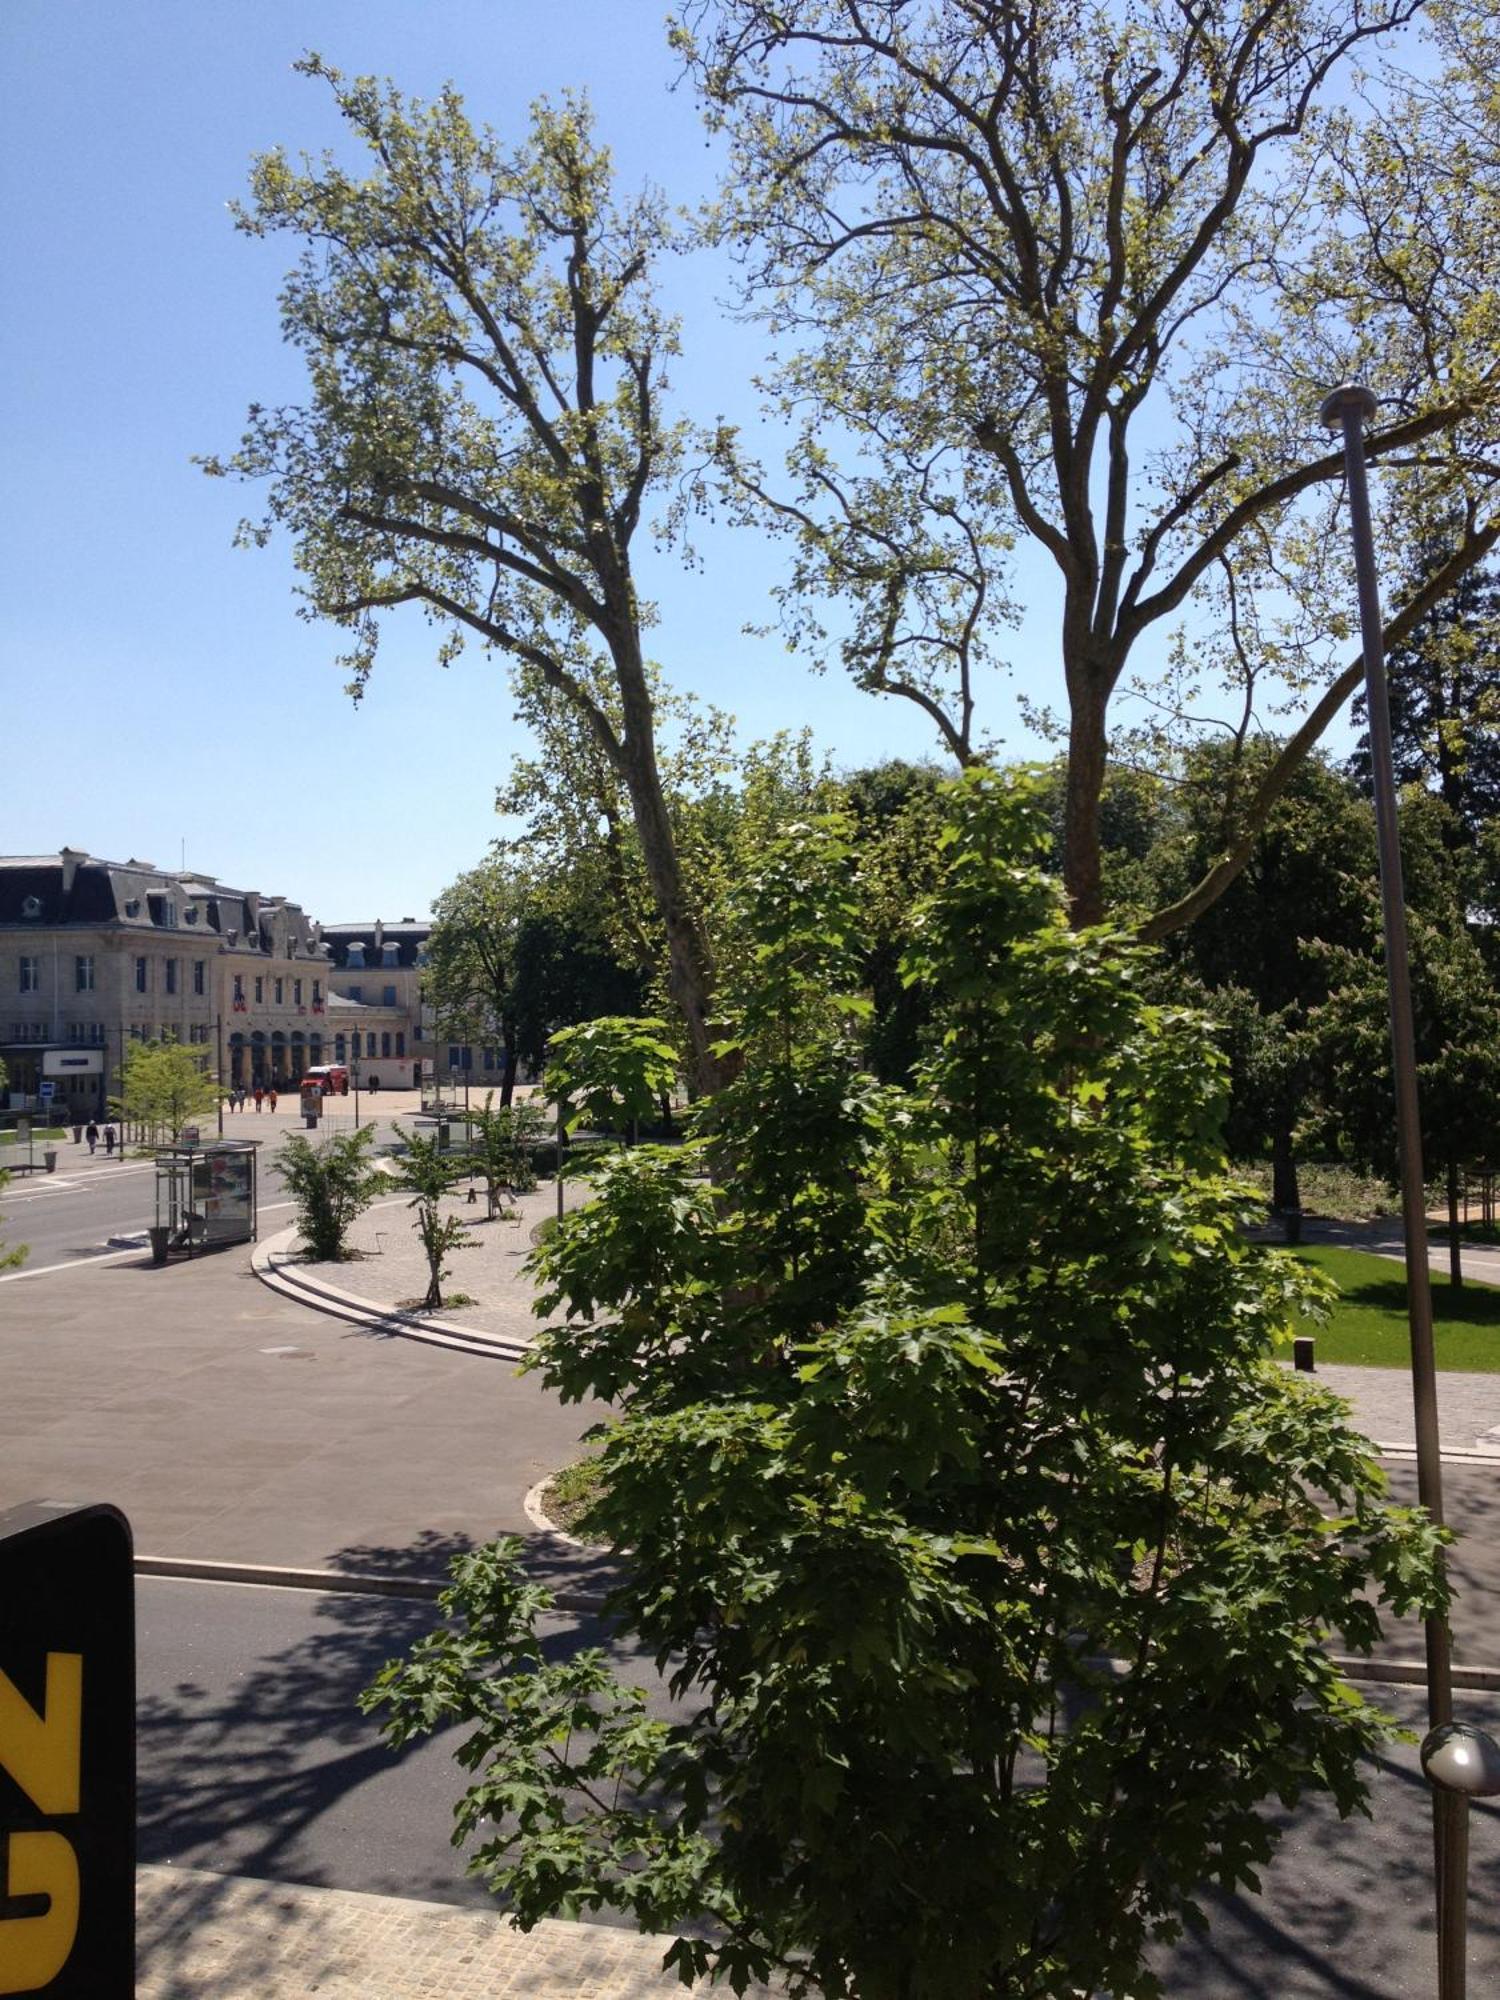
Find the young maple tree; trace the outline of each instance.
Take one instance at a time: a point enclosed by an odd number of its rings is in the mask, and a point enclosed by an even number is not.
[[[679,1706],[659,1719],[594,1649],[557,1663],[536,1635],[548,1593],[526,1581],[514,1540],[456,1563],[442,1626],[370,1691],[394,1742],[454,1722],[468,1726],[456,1836],[520,1921],[607,1905],[674,1939],[665,1958],[686,1979],[784,1977],[791,1992],[880,1999],[1153,1994],[1147,1948],[1194,1919],[1200,1883],[1251,1884],[1279,1835],[1263,1804],[1326,1791],[1346,1815],[1364,1803],[1361,1761],[1387,1728],[1329,1659],[1329,1644],[1367,1651],[1381,1615],[1445,1602],[1438,1534],[1422,1514],[1388,1505],[1378,1464],[1335,1397],[1275,1364],[1272,1348],[1317,1282],[1283,1254],[1247,1243],[1219,1140],[1225,1069],[1199,1016],[1142,997],[1143,950],[1115,931],[1074,932],[1041,861],[1049,834],[1027,791],[976,770],[951,792],[939,884],[918,910],[904,975],[929,993],[932,1037],[910,1088],[879,1085],[861,1067],[860,900],[844,824],[793,827],[745,889],[733,1006],[739,1073],[705,1108],[687,1146],[619,1149],[599,1164],[594,1195],[541,1246],[538,1369],[565,1396],[613,1400],[590,1527],[630,1553],[610,1612],[655,1655]]]

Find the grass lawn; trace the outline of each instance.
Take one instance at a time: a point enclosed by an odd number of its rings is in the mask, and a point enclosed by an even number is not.
[[[1326,1327],[1307,1323],[1298,1329],[1315,1335],[1317,1361],[1407,1368],[1409,1356],[1405,1277],[1400,1265],[1367,1253],[1332,1247],[1301,1247],[1295,1254],[1331,1277],[1342,1294]],[[1469,1282],[1455,1292],[1440,1275],[1432,1283],[1437,1367],[1441,1370],[1500,1372],[1500,1288]]]

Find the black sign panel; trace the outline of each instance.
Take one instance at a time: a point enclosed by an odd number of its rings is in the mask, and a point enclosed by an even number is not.
[[[0,1995],[43,1995],[48,2000],[128,2000],[134,1990],[135,1738],[134,1584],[130,1527],[120,1510],[103,1505],[66,1510],[40,1503],[0,1514]]]

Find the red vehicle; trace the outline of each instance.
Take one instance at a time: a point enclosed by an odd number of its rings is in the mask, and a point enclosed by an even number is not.
[[[344,1065],[333,1064],[313,1067],[307,1070],[301,1081],[301,1090],[318,1089],[324,1097],[334,1094],[347,1095],[349,1088],[349,1071]]]

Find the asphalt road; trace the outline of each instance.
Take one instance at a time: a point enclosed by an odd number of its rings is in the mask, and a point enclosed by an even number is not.
[[[27,1268],[36,1278],[87,1260],[125,1254],[111,1249],[110,1237],[143,1233],[155,1219],[154,1162],[140,1159],[108,1160],[101,1149],[90,1159],[86,1145],[76,1148],[69,1139],[60,1148],[57,1172],[17,1174],[0,1197],[0,1211],[5,1217],[0,1240],[28,1245]],[[252,1112],[226,1120],[226,1136],[262,1140],[258,1166],[258,1193],[263,1235],[280,1228],[291,1220],[291,1208],[274,1163],[280,1141],[300,1125],[284,1116],[256,1118]],[[391,1139],[390,1120],[375,1121],[378,1147]]]
[[[457,1730],[396,1755],[382,1744],[375,1723],[357,1713],[356,1697],[384,1660],[405,1650],[432,1622],[431,1608],[387,1599],[328,1596],[266,1588],[145,1579],[139,1586],[140,1857],[143,1861],[478,1906],[489,1900],[449,1841],[452,1807],[464,1780],[452,1757]],[[1322,1804],[1294,1811],[1259,1897],[1205,1898],[1211,1929],[1158,1959],[1169,2000],[1426,2000],[1433,1990],[1428,1803],[1412,1745],[1400,1745],[1373,1768],[1373,1818],[1343,1823]],[[1471,1995],[1500,1993],[1500,1810],[1477,1808],[1472,1823]],[[559,1617],[548,1630],[559,1650],[605,1641],[587,1618]],[[667,1704],[648,1661],[615,1647],[620,1671],[654,1690],[659,1713]],[[1420,1726],[1420,1697],[1412,1690],[1381,1690],[1379,1698],[1409,1726]],[[1500,1699],[1464,1704],[1471,1718],[1500,1729]]]
[[[452,1809],[466,1781],[453,1756],[460,1730],[395,1753],[381,1742],[377,1720],[359,1714],[356,1698],[382,1665],[431,1628],[437,1613],[427,1603],[147,1577],[138,1584],[139,1847],[140,1861],[492,1908],[486,1889],[464,1873],[465,1855],[451,1846]],[[559,1652],[606,1640],[595,1620],[561,1613],[545,1628]],[[658,1686],[648,1660],[615,1646],[619,1671],[644,1685]]]

